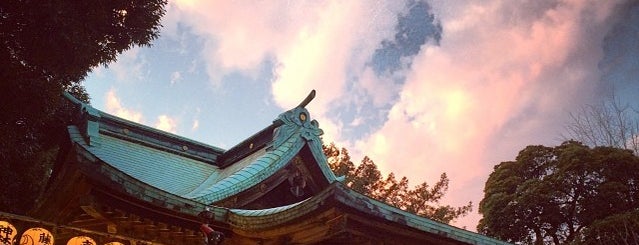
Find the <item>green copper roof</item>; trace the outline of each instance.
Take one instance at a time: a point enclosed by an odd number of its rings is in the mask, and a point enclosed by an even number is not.
[[[296,154],[306,145],[310,150],[319,168],[330,186],[314,196],[298,203],[268,209],[254,210],[231,209],[209,206],[215,212],[215,220],[248,230],[274,227],[282,223],[291,221],[320,208],[331,208],[324,205],[329,201],[348,210],[355,210],[396,225],[406,226],[428,233],[471,244],[509,244],[482,235],[437,222],[398,209],[353,191],[336,180],[322,151],[322,143],[319,137],[322,133],[317,122],[310,119],[308,111],[300,106],[281,114],[269,128],[274,128],[272,140],[262,144],[258,148],[233,154],[232,161],[219,168],[217,158],[224,154],[223,150],[209,146],[121,119],[96,110],[87,105],[82,105],[86,124],[68,127],[71,140],[91,163],[84,163],[85,170],[103,174],[103,180],[119,186],[129,195],[156,205],[164,205],[172,210],[195,215],[208,204],[230,197],[260,183],[287,165]],[[260,138],[269,132],[262,131]],[[95,165],[96,161],[104,164]]]
[[[308,199],[305,200],[300,202],[299,202],[279,207],[263,209],[256,210],[238,209],[230,209],[229,211],[234,214],[239,216],[243,216],[247,217],[251,216],[255,217],[260,216],[265,216],[280,213],[290,209],[299,205],[306,202]]]
[[[322,132],[317,126],[317,122],[310,121],[310,116],[306,109],[297,107],[280,115],[278,118],[283,124],[277,128],[275,134],[272,144],[264,150],[252,155],[256,160],[251,159],[249,165],[237,164],[243,168],[237,170],[233,169],[231,174],[210,185],[206,183],[194,191],[185,196],[204,203],[212,203],[231,196],[258,184],[288,164],[291,159],[298,153],[305,143],[309,143],[314,156],[316,160],[320,159],[320,166],[327,166],[322,170],[329,183],[335,181],[335,177],[328,167],[328,165],[321,149],[321,142],[318,137]],[[222,172],[231,172],[226,169]]]
[[[287,165],[296,154],[307,144],[329,184],[337,179],[329,168],[322,150],[322,144],[319,137],[322,133],[316,121],[310,119],[310,114],[305,108],[297,107],[281,114],[268,129],[272,128],[274,132],[260,131],[260,138],[269,137],[268,141],[249,151],[234,151],[234,162],[226,163],[222,168],[217,166],[217,157],[224,154],[222,150],[128,121],[97,110],[85,104],[81,104],[85,120],[85,124],[71,128],[70,134],[84,136],[71,138],[97,158],[130,176],[156,188],[181,197],[191,199],[204,204],[210,204],[235,195],[260,183]]]
[[[106,135],[100,135],[100,146],[88,146],[81,138],[75,137],[75,141],[100,160],[141,181],[172,194],[180,196],[190,192],[207,179],[218,175],[219,171],[215,166],[186,157],[177,155],[164,151],[120,139]],[[70,134],[75,135],[79,134],[77,127],[70,127]]]
[[[186,197],[205,203],[212,203],[224,199],[260,183],[263,180],[267,178],[286,165],[302,147],[303,143],[300,138],[292,137],[279,147],[273,150],[265,151],[263,155],[245,167],[233,173],[227,177],[205,188],[201,188],[199,192],[191,193]]]

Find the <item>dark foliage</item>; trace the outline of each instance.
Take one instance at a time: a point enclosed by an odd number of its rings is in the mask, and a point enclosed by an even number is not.
[[[88,102],[88,97],[80,82],[97,65],[105,65],[115,60],[118,54],[136,45],[148,45],[158,34],[166,0],[116,1],[32,1],[18,0],[13,1],[0,1],[0,187],[0,210],[18,213],[24,213],[29,209],[48,175],[50,164],[57,151],[57,145],[63,136],[65,126],[71,119],[68,108],[61,96],[65,90]]]
[[[454,207],[447,205],[439,205],[439,202],[446,192],[448,188],[449,180],[444,172],[436,184],[431,187],[425,182],[410,189],[407,177],[403,177],[398,181],[392,172],[384,179],[376,165],[370,158],[365,157],[357,167],[353,163],[348,152],[345,148],[339,149],[332,143],[323,147],[324,152],[328,159],[329,164],[334,173],[338,176],[344,176],[344,183],[354,190],[370,197],[415,214],[445,223],[449,223],[454,220],[467,214],[472,210],[472,203],[461,207]]]
[[[599,147],[591,148],[576,141],[567,141],[557,147],[529,146],[519,153],[515,161],[503,162],[496,166],[486,183],[484,199],[480,202],[479,210],[484,216],[477,227],[480,232],[511,242],[527,244],[552,244],[589,243],[594,239],[603,239],[616,232],[629,227],[636,227],[636,212],[639,208],[639,158],[630,150],[608,147]],[[636,236],[633,240],[625,240],[631,244],[637,244]],[[618,223],[623,220],[628,221],[625,225]],[[619,244],[605,242],[601,244]]]

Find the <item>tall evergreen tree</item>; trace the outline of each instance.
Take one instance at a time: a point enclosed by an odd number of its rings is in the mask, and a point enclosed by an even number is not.
[[[392,171],[384,178],[373,161],[365,155],[360,164],[356,166],[351,160],[347,149],[343,148],[339,149],[332,143],[323,147],[326,156],[330,167],[337,176],[344,176],[344,183],[354,190],[370,197],[415,214],[445,223],[449,223],[458,218],[467,215],[472,209],[472,203],[459,207],[454,207],[447,205],[439,205],[439,201],[443,198],[448,188],[449,180],[444,172],[432,188],[425,181],[411,189],[409,187],[409,178],[403,177],[398,181]]]

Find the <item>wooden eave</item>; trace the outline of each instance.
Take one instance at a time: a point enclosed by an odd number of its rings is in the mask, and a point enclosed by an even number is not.
[[[151,192],[162,192],[158,190],[148,189],[143,193],[129,192],[141,183],[130,182],[125,176],[119,176],[113,172],[106,174],[108,165],[99,163],[86,158],[80,147],[73,147],[65,159],[42,198],[37,208],[31,211],[30,215],[45,221],[65,226],[74,227],[75,229],[58,228],[56,238],[58,242],[65,241],[78,234],[77,229],[84,229],[106,234],[110,241],[154,241],[165,240],[153,244],[190,244],[201,240],[201,234],[197,230],[200,221],[196,215],[188,214],[188,209],[174,210],[152,198]],[[118,185],[115,181],[119,181],[132,184]],[[141,198],[142,194],[148,197]]]
[[[456,244],[509,244],[491,238],[412,214],[374,200],[351,190],[337,181],[321,192],[304,201],[277,212],[270,210],[257,211],[233,210],[229,213],[229,222],[234,233],[249,237],[274,241],[281,241],[285,236],[288,241],[304,243],[329,242],[360,241],[364,243],[377,242],[392,244]]]
[[[321,130],[303,106],[308,99],[299,106],[282,114],[271,125],[226,152],[215,148],[109,115],[82,104],[85,120],[82,125],[69,127],[71,142],[58,158],[53,178],[35,215],[56,222],[71,223],[119,233],[119,227],[158,237],[170,237],[181,244],[198,236],[194,231],[202,221],[197,215],[208,208],[213,214],[211,225],[225,234],[231,244],[258,242],[263,244],[298,243],[368,243],[372,242],[418,244],[508,244],[497,240],[411,214],[353,191],[338,181],[330,169],[322,151]],[[153,185],[142,181],[129,173],[144,177],[144,173],[127,169],[128,160],[144,165],[144,158],[157,153],[179,166],[186,163],[207,171],[218,171],[208,175],[200,175],[198,185],[185,194],[170,187],[173,182],[162,180]],[[307,195],[279,202],[272,201],[290,185],[292,176],[303,176]],[[146,154],[135,159],[121,159],[118,152],[108,151],[115,148],[131,146],[131,154],[142,152]],[[119,169],[108,160],[119,160]]]
[[[254,186],[225,199],[213,203],[213,205],[230,208],[259,209],[272,208],[292,204],[301,201],[314,195],[320,192],[329,186],[330,182],[322,175],[317,163],[313,156],[309,146],[305,145],[289,163],[279,170],[258,184]],[[298,197],[289,191],[292,186],[292,179],[297,176],[304,179],[305,185],[302,189],[303,193]]]
[[[209,164],[218,168],[206,170],[215,172],[205,179],[199,178],[188,184],[184,188],[194,188],[189,191],[185,189],[170,192],[206,204],[235,203],[231,200],[240,200],[241,204],[229,206],[234,207],[246,206],[250,201],[259,199],[261,194],[266,194],[265,190],[272,190],[286,178],[286,165],[304,147],[310,150],[312,156],[305,161],[315,165],[303,169],[313,169],[312,174],[306,177],[314,192],[322,188],[318,184],[323,186],[337,180],[329,169],[322,151],[319,136],[321,132],[315,121],[311,121],[308,111],[303,108],[312,98],[313,92],[300,106],[281,114],[272,124],[227,151],[196,142],[104,113],[76,100],[82,114],[77,130],[82,136],[82,146],[91,151],[97,151],[95,158],[107,157],[106,163],[111,165],[113,160],[118,161],[120,166],[125,166],[127,161],[119,157],[128,155],[125,148],[136,146],[128,151],[133,153],[148,149],[155,149],[158,155],[171,155],[189,158],[195,161]],[[236,166],[245,159],[266,148],[265,156],[247,165]],[[159,178],[139,171],[132,175],[144,181]],[[150,182],[150,184],[161,188],[171,186],[168,181]],[[122,149],[117,152],[109,152],[100,145],[103,141],[109,144],[110,149]],[[144,165],[141,156],[137,156],[137,166]],[[113,139],[122,140],[118,144]],[[199,186],[189,187],[199,182]],[[320,174],[315,174],[318,168]],[[160,166],[170,166],[165,164]]]

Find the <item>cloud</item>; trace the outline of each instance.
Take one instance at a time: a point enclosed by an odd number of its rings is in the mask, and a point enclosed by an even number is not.
[[[127,82],[134,80],[142,80],[147,74],[146,67],[148,63],[144,57],[140,55],[140,47],[134,47],[129,49],[118,56],[116,62],[109,64],[109,68],[114,72],[116,77],[118,81]]]
[[[115,89],[112,89],[107,92],[106,97],[106,111],[111,114],[137,123],[145,124],[144,117],[141,112],[124,107],[121,102],[116,93]],[[177,133],[178,124],[178,120],[167,115],[159,115],[157,119],[156,123],[154,123],[154,127],[161,130],[172,133]]]
[[[191,128],[191,130],[192,132],[198,130],[200,126],[200,120],[201,108],[197,107],[195,108],[195,112],[193,115],[193,122]]]
[[[444,32],[440,46],[424,45],[414,61],[397,103],[393,105],[382,128],[356,143],[357,148],[362,150],[379,164],[382,170],[408,176],[413,181],[436,180],[440,172],[447,172],[451,181],[446,203],[461,205],[471,200],[477,205],[482,196],[484,183],[493,166],[501,161],[513,160],[518,150],[529,144],[552,143],[561,127],[565,111],[584,101],[579,98],[593,92],[598,78],[597,63],[602,55],[600,47],[615,3],[591,1],[562,1],[558,4],[531,4],[528,8],[509,1],[465,2],[435,1],[434,6],[435,15],[440,16]],[[474,214],[458,223],[473,230],[480,215]],[[527,10],[507,17],[513,9]],[[504,134],[519,135],[519,138],[504,137]]]
[[[143,118],[142,114],[140,112],[123,107],[121,103],[119,98],[118,98],[114,89],[112,89],[107,92],[106,97],[106,111],[117,116],[134,122],[141,123]]]
[[[157,121],[154,126],[158,129],[175,134],[177,131],[177,121],[173,118],[170,117],[166,115],[159,115]]]
[[[358,86],[365,91],[372,98],[373,106],[378,107],[390,102],[395,95],[399,92],[398,86],[391,81],[392,78],[387,77],[383,76],[381,77],[376,75],[372,68],[368,67],[361,73],[358,82]]]
[[[281,108],[288,109],[298,104],[311,89],[318,89],[318,96],[308,107],[325,131],[324,141],[348,147],[354,157],[368,155],[385,171],[407,176],[415,185],[423,181],[435,181],[443,171],[452,179],[445,204],[462,205],[471,199],[476,205],[481,198],[484,183],[493,166],[501,161],[512,160],[520,149],[529,144],[553,144],[561,128],[566,112],[585,101],[597,89],[599,78],[597,64],[603,55],[601,48],[602,41],[610,26],[610,19],[618,2],[578,0],[542,1],[517,1],[491,0],[479,2],[432,0],[432,11],[443,27],[440,43],[423,41],[408,54],[397,55],[393,69],[379,69],[373,62],[384,41],[396,39],[398,16],[406,16],[407,6],[401,1],[376,2],[342,1],[307,2],[297,1],[265,2],[177,0],[169,4],[167,29],[175,31],[177,23],[185,24],[204,41],[203,55],[210,80],[220,87],[223,75],[238,71],[246,75],[256,75],[265,62],[273,63],[272,98]],[[474,214],[458,223],[473,230],[480,215]],[[346,137],[346,130],[374,124],[363,134]],[[402,47],[387,43],[399,53]],[[191,128],[198,128],[197,118]]]
[[[620,6],[620,12],[611,31],[607,34],[604,43],[605,56],[599,64],[604,73],[602,79],[611,90],[614,89],[615,96],[622,100],[623,104],[628,103],[636,108],[639,108],[639,100],[636,99],[636,94],[639,93],[639,83],[637,79],[639,76],[639,44],[639,34],[639,24],[639,2],[636,1]]]
[[[292,43],[283,49],[278,58],[278,65],[275,71],[276,77],[273,83],[273,93],[275,101],[284,107],[291,107],[300,101],[300,95],[314,88],[322,88],[323,95],[319,103],[323,105],[341,95],[346,78],[346,70],[355,41],[354,36],[345,34],[354,31],[354,27],[358,26],[357,20],[361,19],[359,16],[362,6],[358,6],[356,1],[343,4],[331,2],[319,12],[316,20],[303,28],[294,38]]]
[[[384,39],[388,39],[393,35],[398,13],[405,9],[404,2],[377,2],[373,4],[362,2],[329,1],[316,10],[316,18],[305,24],[296,35],[292,37],[292,43],[285,47],[278,49],[276,55],[278,64],[276,68],[272,88],[274,100],[283,108],[289,108],[297,104],[305,93],[313,89],[317,89],[320,95],[309,105],[309,109],[321,123],[325,133],[324,140],[328,142],[344,142],[343,133],[344,125],[356,126],[361,124],[356,121],[350,122],[344,122],[329,110],[359,100],[352,90],[360,86],[352,83],[356,77],[361,76],[361,72],[367,69],[367,64]]]
[[[194,33],[205,39],[204,45],[203,56],[207,63],[207,73],[214,84],[219,86],[223,75],[235,71],[240,71],[247,73],[257,74],[259,66],[269,54],[273,52],[276,46],[286,44],[292,27],[286,26],[290,18],[298,19],[305,17],[302,11],[289,11],[297,4],[284,2],[273,3],[269,2],[211,1],[175,1],[170,4],[167,15],[172,17],[168,26],[174,26],[178,23],[184,23],[191,27]],[[215,11],[222,14],[211,14],[211,9]]]
[[[191,129],[193,131],[197,130],[199,127],[199,120],[197,119],[196,118],[193,122]]]
[[[179,71],[175,71],[171,73],[170,82],[171,85],[173,85],[181,81],[182,79],[181,73]]]
[[[321,94],[308,107],[322,123],[327,139],[339,138],[341,122],[328,115],[329,104],[334,103],[344,97],[352,72],[362,70],[383,39],[388,39],[393,35],[398,13],[405,8],[404,2],[386,1],[365,2],[347,1],[304,2],[300,1],[260,2],[224,1],[220,2],[202,1],[178,1],[172,1],[168,9],[166,29],[176,33],[177,23],[186,24],[197,35],[204,39],[203,57],[206,62],[207,73],[215,86],[220,87],[222,78],[226,74],[239,71],[244,75],[253,76],[257,75],[265,61],[274,64],[272,89],[273,99],[281,108],[288,109],[296,105],[313,89],[318,89]],[[210,14],[212,10],[225,14]]]

